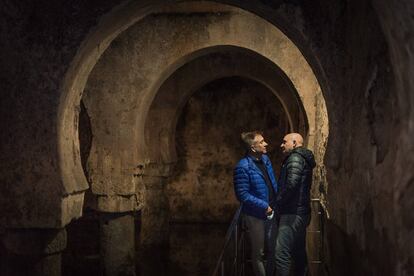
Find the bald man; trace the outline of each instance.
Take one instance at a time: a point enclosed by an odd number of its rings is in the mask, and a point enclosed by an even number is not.
[[[307,271],[306,236],[306,228],[310,221],[310,191],[312,180],[312,171],[315,166],[314,154],[303,146],[303,137],[297,133],[290,133],[284,137],[281,147],[282,151],[286,156],[282,164],[279,182],[279,190],[276,199],[276,209],[277,213],[280,217],[275,251],[277,276],[288,276],[290,272],[292,264],[292,260],[294,260],[294,275],[306,275]]]

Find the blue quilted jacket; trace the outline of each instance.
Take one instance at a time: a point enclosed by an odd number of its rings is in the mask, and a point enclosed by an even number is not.
[[[266,219],[266,210],[269,205],[269,192],[262,171],[256,166],[252,157],[248,155],[239,161],[234,170],[233,180],[236,197],[243,205],[242,213],[262,219]],[[277,192],[277,183],[271,163],[267,155],[262,155],[262,159],[266,167],[275,192]]]

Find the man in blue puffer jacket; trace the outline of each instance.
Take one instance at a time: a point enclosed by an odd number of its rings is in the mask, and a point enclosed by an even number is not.
[[[243,204],[242,213],[247,226],[252,249],[251,255],[252,259],[253,269],[256,276],[265,276],[265,266],[263,258],[265,244],[271,246],[270,238],[275,219],[273,217],[273,208],[275,204],[277,189],[277,184],[273,169],[269,158],[266,154],[266,148],[267,144],[264,139],[261,132],[256,131],[241,133],[241,137],[247,149],[247,153],[245,157],[239,161],[234,170],[234,186],[237,199]]]

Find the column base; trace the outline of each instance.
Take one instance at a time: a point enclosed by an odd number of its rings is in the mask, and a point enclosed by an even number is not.
[[[135,276],[135,225],[133,213],[100,213],[100,231],[101,259],[104,275],[109,276],[116,276],[120,275],[125,276]]]

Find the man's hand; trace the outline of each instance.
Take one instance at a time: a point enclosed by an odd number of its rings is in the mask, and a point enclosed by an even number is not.
[[[273,211],[271,207],[269,205],[266,211],[266,215],[270,215],[272,212]]]

